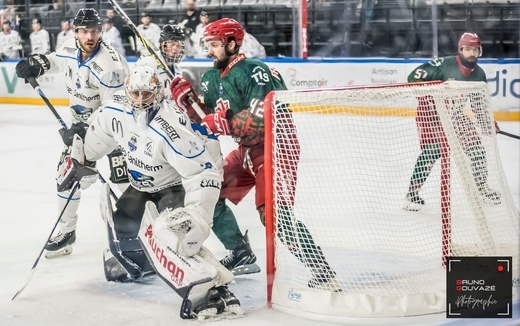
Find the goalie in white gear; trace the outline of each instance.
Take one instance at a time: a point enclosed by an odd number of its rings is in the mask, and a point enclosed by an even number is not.
[[[233,280],[233,275],[202,245],[209,235],[213,220],[214,208],[219,197],[223,175],[223,159],[217,138],[200,125],[191,123],[187,115],[174,107],[164,96],[162,85],[155,70],[142,62],[134,67],[125,81],[125,91],[116,93],[113,98],[95,117],[86,134],[84,148],[85,156],[84,165],[97,160],[119,146],[127,161],[130,185],[117,202],[115,212],[111,213],[111,205],[106,205],[104,212],[108,230],[110,252],[105,257],[105,274],[108,281],[124,281],[133,280],[156,273],[180,295],[186,297],[180,315],[184,318],[219,317],[223,315],[243,316],[239,300],[227,289],[227,284]],[[77,180],[83,188],[86,173],[77,173]]]

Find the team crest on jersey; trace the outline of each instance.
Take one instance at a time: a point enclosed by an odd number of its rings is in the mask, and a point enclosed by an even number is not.
[[[129,148],[130,152],[133,152],[137,150],[137,145],[136,147],[137,140],[135,136],[131,136],[131,137],[128,143]]]
[[[112,72],[112,76],[110,80],[110,84],[120,84],[120,74],[116,72]]]
[[[154,141],[152,139],[148,138],[147,137],[145,147],[144,154],[149,156],[152,157],[153,157],[154,143]]]
[[[132,185],[133,186],[138,189],[149,187],[154,187],[154,182],[153,184],[154,179],[153,177],[145,175],[140,172],[133,170],[128,170],[129,174],[129,180]]]
[[[76,120],[84,122],[88,120],[91,115],[93,111],[92,109],[81,105],[73,105],[75,106],[71,106],[72,111],[71,111],[73,116]]]

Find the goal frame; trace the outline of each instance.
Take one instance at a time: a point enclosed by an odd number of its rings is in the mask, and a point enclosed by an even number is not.
[[[274,151],[279,149],[280,140],[276,136],[275,116],[279,114],[280,101],[288,104],[290,109],[294,112],[310,113],[315,111],[306,105],[307,101],[318,108],[321,113],[344,113],[358,115],[371,115],[371,103],[367,107],[368,111],[359,110],[358,106],[365,106],[354,100],[350,103],[348,91],[368,90],[368,93],[373,93],[379,96],[366,97],[373,101],[395,99],[393,95],[388,95],[385,90],[395,88],[403,89],[403,95],[408,97],[395,96],[396,100],[402,98],[408,104],[394,112],[392,108],[386,115],[410,118],[416,117],[416,107],[407,99],[412,98],[419,99],[430,94],[436,98],[435,106],[442,124],[443,133],[441,137],[437,139],[440,145],[439,170],[436,192],[440,195],[437,219],[439,226],[433,235],[438,238],[435,259],[431,262],[439,268],[444,268],[448,257],[455,255],[461,256],[461,247],[469,255],[486,255],[493,254],[498,251],[493,242],[485,242],[475,251],[461,246],[460,238],[457,227],[452,225],[452,216],[460,216],[456,206],[452,207],[452,197],[459,193],[460,187],[456,188],[452,184],[452,178],[458,182],[460,176],[458,171],[462,171],[464,176],[472,175],[463,161],[468,157],[460,158],[463,149],[455,137],[457,133],[452,124],[450,113],[451,109],[450,103],[445,100],[451,96],[459,97],[460,91],[472,93],[475,88],[486,94],[483,108],[489,109],[489,90],[481,83],[473,83],[432,81],[434,82],[407,83],[384,85],[374,85],[283,91],[274,91],[269,93],[264,100],[265,141],[264,150],[265,195],[266,201],[265,213],[267,302],[268,307],[287,312],[294,313],[317,320],[340,321],[363,320],[364,325],[366,317],[372,317],[371,312],[358,319],[356,312],[349,317],[350,307],[346,306],[337,311],[340,315],[328,314],[321,315],[321,310],[312,309],[308,311],[300,310],[293,303],[292,307],[283,305],[278,300],[292,300],[290,296],[284,298],[284,291],[289,291],[289,296],[293,290],[304,289],[300,284],[293,288],[293,284],[283,284],[278,281],[276,261],[278,255],[277,248],[278,244],[276,224],[277,207],[273,206],[277,203],[275,191],[279,181],[279,167],[275,166],[277,155]],[[478,225],[486,225],[486,217],[482,212],[482,204],[477,201],[477,186],[472,183],[465,186],[467,199],[476,203],[475,207],[469,207],[468,213],[477,221]],[[403,316],[414,316],[418,317],[407,317],[406,320],[416,319],[415,322],[420,322],[420,318],[429,314],[439,315],[443,310],[442,305],[436,305],[437,309],[430,312],[420,312],[408,314],[407,310]],[[478,231],[478,239],[492,239],[488,229],[484,228],[482,232]],[[385,315],[373,316],[379,322],[391,319],[393,315],[389,314],[387,319]],[[443,291],[431,293],[437,297],[436,303],[442,302]],[[424,90],[405,90],[407,87],[425,86]],[[307,93],[317,93],[321,91],[328,92],[321,96],[311,96]],[[498,158],[498,178],[502,173],[502,181],[504,176]],[[305,298],[307,307],[312,307],[312,302]],[[343,96],[333,94],[342,91],[348,92]],[[514,214],[518,215],[518,207],[513,207]],[[346,99],[341,104],[334,100]],[[502,187],[507,194],[512,199],[509,191]],[[515,248],[513,255],[518,257],[518,252]],[[333,301],[337,294],[330,293]],[[375,88],[384,92],[371,92]],[[451,171],[454,165],[458,166],[457,170]],[[314,125],[311,121],[310,128],[310,133]],[[500,243],[499,245],[509,245],[509,243]],[[312,146],[310,153],[315,152]],[[518,245],[517,239],[512,241]],[[287,272],[284,267],[282,274]],[[302,131],[297,126],[295,130]],[[320,300],[321,296],[313,298]],[[349,298],[353,298],[347,291]],[[518,227],[514,224],[516,232]],[[454,227],[455,233],[451,234]],[[363,95],[366,92],[358,92]],[[343,112],[340,109],[349,110]],[[496,137],[494,140],[496,149]],[[510,219],[514,215],[508,215]],[[494,125],[489,127],[494,129]],[[413,298],[408,302],[413,302]],[[283,94],[280,98],[279,94]]]
[[[264,154],[265,192],[265,221],[266,243],[266,256],[267,304],[269,308],[272,308],[272,290],[276,271],[275,260],[275,238],[276,236],[274,226],[276,222],[274,212],[274,184],[273,137],[273,115],[276,104],[275,93],[286,91],[270,91],[264,99],[264,115],[265,131]],[[450,222],[451,218],[450,201],[450,156],[448,142],[444,135],[441,141],[441,156],[440,160],[441,170],[441,193],[449,195],[441,195],[442,247],[442,265],[445,266],[447,257],[451,250],[451,235]],[[437,85],[444,83],[443,81],[429,81],[427,82],[405,83],[400,83],[384,85],[366,85],[342,87],[311,89],[291,90],[292,93],[303,93],[321,91],[337,91],[376,88],[390,88]]]

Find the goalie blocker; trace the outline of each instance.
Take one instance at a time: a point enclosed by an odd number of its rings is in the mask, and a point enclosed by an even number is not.
[[[178,253],[190,250],[184,242],[177,237],[178,229],[173,233],[171,226],[161,222],[165,214],[160,216],[154,203],[150,201],[147,202],[138,233],[138,239],[118,239],[114,227],[110,198],[107,185],[103,185],[101,197],[101,212],[107,226],[110,240],[110,250],[105,253],[105,275],[108,281],[130,281],[150,275],[156,274],[184,299],[180,311],[180,317],[184,319],[196,318],[200,320],[211,319],[227,319],[240,317],[246,315],[240,307],[240,302],[227,288],[227,284],[232,281],[234,277],[232,273],[222,266],[208,249],[202,247],[193,256],[185,256]],[[181,226],[191,230],[190,223],[181,223]],[[172,212],[184,211],[183,207]]]

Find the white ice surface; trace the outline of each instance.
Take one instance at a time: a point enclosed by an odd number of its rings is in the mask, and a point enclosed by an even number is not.
[[[98,211],[99,183],[84,191],[79,213],[80,217],[77,228],[77,241],[72,255],[52,260],[42,258],[29,285],[15,301],[10,300],[24,283],[37,256],[45,242],[57,218],[54,173],[61,149],[61,140],[58,134],[59,124],[46,106],[0,105],[0,170],[5,173],[0,188],[1,213],[0,218],[0,325],[16,326],[37,325],[119,325],[123,326],[142,325],[191,325],[199,322],[181,320],[178,316],[181,299],[157,277],[151,277],[134,284],[106,283],[103,273],[102,252],[107,245],[105,229]],[[247,318],[211,323],[215,325],[245,325],[250,326],[289,325],[293,326],[328,325],[291,316],[267,308],[265,272],[249,276],[238,277],[236,282],[229,287],[237,296],[248,314]],[[259,259],[260,267],[265,267],[265,234],[254,207],[254,198],[251,192],[239,206],[232,206],[242,230],[249,230],[252,246]],[[498,135],[502,160],[513,195],[518,206],[520,195],[520,141]],[[443,316],[436,316],[434,324],[465,325],[520,325],[520,309],[515,304],[514,320],[507,319],[481,320],[446,320]],[[206,244],[220,259],[227,252],[213,234]],[[520,122],[501,122],[502,130],[520,135]],[[236,145],[228,138],[222,138],[224,155]],[[101,162],[99,166],[103,176],[108,179],[107,162]],[[70,115],[67,108],[61,107],[57,110],[66,120]]]

